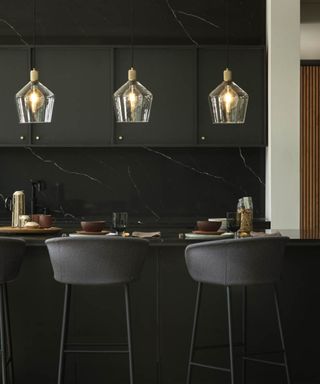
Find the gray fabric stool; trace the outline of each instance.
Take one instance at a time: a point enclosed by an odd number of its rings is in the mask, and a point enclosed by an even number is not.
[[[114,353],[119,351],[109,350],[111,349],[94,351],[87,348],[84,350],[69,350],[66,345],[71,292],[71,285],[106,285],[119,284],[124,286],[128,343],[122,353],[128,353],[129,359],[129,363],[130,383],[133,384],[134,377],[130,313],[129,283],[135,280],[139,277],[148,249],[148,241],[141,239],[114,237],[91,236],[82,238],[57,238],[46,240],[51,262],[53,268],[55,280],[65,284],[65,290],[60,349],[58,376],[58,384],[63,383],[64,363],[64,353],[91,352]]]
[[[2,383],[7,384],[8,369],[9,367],[10,382],[14,384],[14,372],[13,359],[11,335],[10,319],[9,312],[8,300],[7,283],[16,279],[20,269],[25,251],[25,241],[21,239],[5,237],[0,237],[0,339],[2,374]]]
[[[263,238],[252,238],[232,240],[213,241],[189,245],[185,251],[187,268],[191,276],[198,284],[195,308],[187,375],[187,384],[191,383],[191,370],[193,366],[229,372],[231,377],[231,384],[235,383],[232,329],[231,302],[230,286],[243,286],[243,316],[242,333],[243,341],[242,346],[244,350],[243,363],[243,382],[246,383],[246,360],[262,363],[281,366],[285,368],[288,384],[290,384],[290,377],[279,309],[277,289],[275,283],[279,281],[285,246],[289,238],[283,237],[265,237]],[[194,361],[195,342],[202,286],[203,283],[222,285],[226,287],[228,318],[230,368],[207,365]],[[273,286],[273,290],[282,349],[284,363],[274,362],[251,357],[246,352],[246,329],[247,285],[269,284]]]

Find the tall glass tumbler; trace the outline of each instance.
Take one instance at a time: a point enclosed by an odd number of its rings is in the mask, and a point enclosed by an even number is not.
[[[114,230],[116,230],[117,233],[120,234],[124,232],[127,226],[128,220],[128,213],[126,212],[113,212],[112,215],[112,226]]]

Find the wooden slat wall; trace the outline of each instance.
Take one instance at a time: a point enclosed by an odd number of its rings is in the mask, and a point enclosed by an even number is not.
[[[319,236],[320,222],[320,208],[319,204],[320,182],[320,150],[319,136],[320,124],[320,66],[317,65],[301,66],[301,117],[300,140],[300,163],[301,171],[300,175],[301,181],[301,202],[300,206],[301,220],[301,229],[309,233],[309,237],[315,237]]]

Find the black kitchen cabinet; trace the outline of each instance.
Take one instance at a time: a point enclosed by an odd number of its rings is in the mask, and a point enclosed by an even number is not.
[[[36,65],[39,70],[40,81],[50,89],[55,95],[55,103],[53,113],[52,124],[34,124],[32,128],[32,141],[33,145],[64,146],[103,146],[111,143],[112,121],[111,81],[112,50],[104,47],[41,47],[36,49]]]
[[[1,57],[0,62],[0,81],[1,87],[0,98],[1,114],[0,137],[0,146],[12,145],[15,146],[23,146],[29,144],[29,124],[20,124],[19,121],[15,101],[15,95],[29,80],[29,53],[27,49],[17,48],[8,48],[0,47],[0,53]]]
[[[115,143],[127,145],[147,145],[170,146],[191,145],[195,144],[196,88],[196,50],[191,47],[147,47],[134,49],[135,65],[137,72],[137,78],[153,95],[153,101],[149,123],[115,123]],[[130,66],[130,49],[120,48],[115,50],[115,90],[128,80],[127,74]]]
[[[131,64],[130,47],[94,46],[41,46],[36,48],[35,63],[40,75],[40,81],[56,94],[52,122],[48,124],[19,124],[14,99],[15,94],[29,79],[29,69],[30,47],[1,47],[0,75],[2,82],[2,90],[0,97],[2,107],[2,124],[0,132],[0,146],[27,146],[70,147],[149,146],[176,147],[181,146],[254,147],[267,145],[266,122],[266,60],[265,47],[255,46],[230,47],[230,68],[233,72],[233,80],[249,94],[249,102],[245,124],[223,125],[212,124],[207,95],[222,81],[222,75],[226,65],[226,48],[211,46],[197,48],[190,46],[140,46],[134,48],[135,65],[139,81],[153,93],[153,102],[149,123],[116,123],[113,108],[113,93],[127,81],[127,74]]]
[[[226,49],[222,48],[203,48],[199,50],[199,86],[198,109],[199,113],[198,118],[198,142],[200,145],[219,146],[266,146],[266,73],[265,64],[266,62],[265,47],[232,47],[230,50],[230,68],[233,74],[233,81],[248,93],[249,97],[249,101],[245,124],[213,124],[211,118],[208,100],[208,96],[211,91],[223,81],[223,71],[226,67]]]

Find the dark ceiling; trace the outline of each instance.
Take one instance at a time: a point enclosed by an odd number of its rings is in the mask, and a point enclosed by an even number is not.
[[[130,0],[37,0],[37,44],[128,44],[130,32]],[[166,0],[135,0],[135,19],[134,38],[135,44],[191,44],[190,40],[174,17]],[[190,35],[198,44],[225,44],[225,0],[168,0],[170,4]],[[229,0],[230,40],[231,44],[265,44],[265,0]],[[6,23],[10,24],[28,43],[32,43],[33,17],[32,9],[33,0],[2,0],[0,8],[0,18],[4,20],[0,24],[0,44],[20,44],[21,42],[12,29]],[[216,24],[219,28],[212,26],[210,22]],[[198,19],[205,18],[209,23]]]

